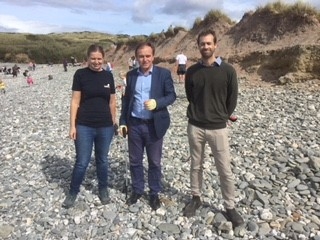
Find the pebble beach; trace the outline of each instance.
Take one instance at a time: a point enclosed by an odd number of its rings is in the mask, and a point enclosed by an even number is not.
[[[109,155],[109,191],[112,203],[102,206],[98,196],[94,157],[93,157],[74,207],[69,209],[62,208],[62,203],[68,190],[75,157],[74,143],[68,138],[69,126],[69,110],[73,74],[78,67],[68,67],[68,71],[64,72],[62,64],[50,66],[40,64],[31,73],[35,84],[29,87],[22,73],[27,66],[21,65],[21,72],[17,78],[0,73],[7,86],[5,94],[0,93],[0,239],[17,240],[63,239],[64,240],[88,239],[140,240],[210,239],[219,240],[232,239],[277,240],[284,239],[295,240],[320,239],[320,91],[310,91],[288,86],[253,87],[246,84],[246,79],[239,78],[239,95],[237,108],[234,114],[238,117],[238,121],[229,124],[232,166],[235,177],[237,201],[236,208],[245,220],[245,225],[233,229],[231,223],[225,217],[219,179],[209,147],[207,147],[204,161],[203,204],[197,211],[195,217],[187,218],[183,216],[182,211],[190,196],[189,174],[190,164],[186,129],[187,125],[186,111],[187,105],[183,84],[174,83],[178,99],[169,108],[171,116],[171,125],[164,138],[163,159],[163,191],[160,197],[162,206],[156,211],[152,211],[148,203],[147,192],[136,204],[129,206],[125,205],[126,195],[123,190],[128,174],[125,167],[128,160],[125,140],[119,136],[114,136]],[[121,93],[117,91],[119,111]],[[120,81],[115,68],[115,82]],[[48,75],[53,76],[50,81]]]

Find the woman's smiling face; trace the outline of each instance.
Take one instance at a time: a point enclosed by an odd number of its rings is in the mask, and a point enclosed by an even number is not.
[[[101,52],[97,51],[93,52],[91,52],[88,58],[88,65],[91,70],[96,71],[102,71],[102,67],[104,60],[104,58]]]

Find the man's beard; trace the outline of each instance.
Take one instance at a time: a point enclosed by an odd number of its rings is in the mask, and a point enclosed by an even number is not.
[[[200,52],[203,59],[208,59],[212,57],[214,53],[214,51],[202,51]]]

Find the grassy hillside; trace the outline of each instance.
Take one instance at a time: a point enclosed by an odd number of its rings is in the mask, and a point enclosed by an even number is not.
[[[84,61],[87,49],[90,44],[97,43],[107,50],[116,45],[119,47],[124,45],[135,46],[138,42],[149,40],[154,42],[160,39],[162,35],[165,38],[174,36],[180,30],[185,28],[179,27],[174,27],[176,28],[169,27],[166,32],[156,34],[152,34],[149,36],[143,35],[131,36],[123,34],[114,35],[95,32],[80,32],[43,34],[32,34],[10,33],[0,33],[0,62],[8,62],[27,63],[34,60],[37,64],[50,62],[55,63],[61,63],[64,58],[68,59],[72,56],[78,59],[78,61]]]
[[[9,62],[26,63],[33,60],[39,63],[45,63],[50,62],[57,63],[61,63],[64,58],[70,59],[71,55],[81,61],[85,58],[86,50],[91,43],[98,43],[106,49],[108,48],[120,39],[127,38],[129,37],[125,35],[110,35],[101,33],[89,32],[77,32],[75,33],[69,33],[38,35],[30,34],[8,33],[0,33],[0,61],[5,62]]]

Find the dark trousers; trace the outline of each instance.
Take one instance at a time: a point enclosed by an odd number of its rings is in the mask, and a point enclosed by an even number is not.
[[[162,190],[161,181],[161,160],[162,154],[163,138],[159,139],[156,136],[154,126],[152,121],[140,121],[136,119],[133,124],[128,127],[128,145],[130,165],[131,178],[132,184],[132,188],[135,193],[142,194],[144,193],[144,187],[145,183],[144,176],[143,159],[144,150],[145,148],[148,162],[148,185],[150,190],[149,194],[154,195],[158,194]]]

